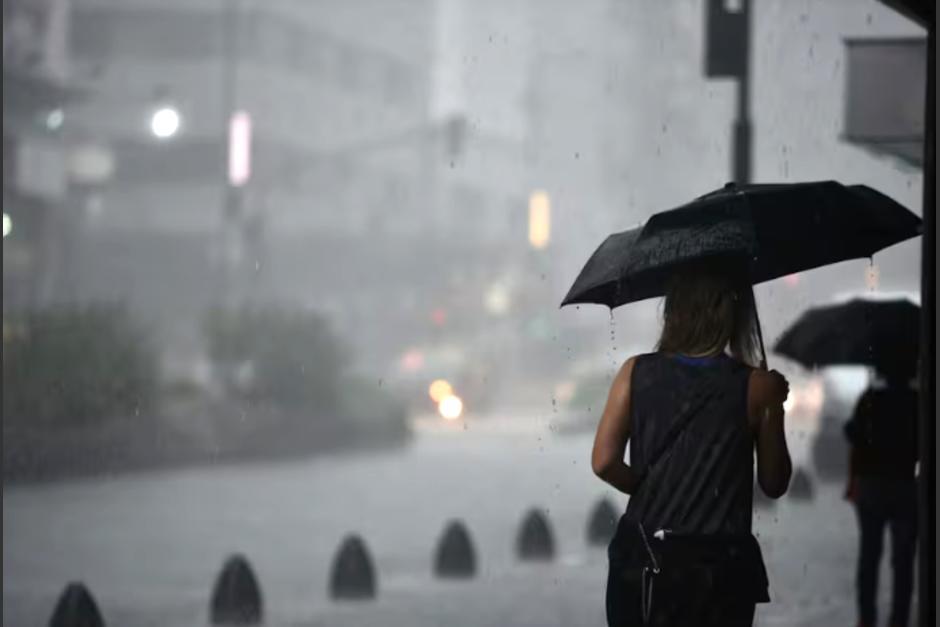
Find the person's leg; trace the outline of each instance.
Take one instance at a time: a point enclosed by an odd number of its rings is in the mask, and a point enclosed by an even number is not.
[[[917,522],[916,501],[903,503],[895,514],[890,520],[890,526],[892,549],[893,591],[890,627],[907,627],[909,621],[910,607],[914,581],[914,563],[917,529]]]
[[[608,627],[630,627],[642,625],[640,610],[640,600],[638,592],[638,582],[629,582],[624,580],[623,569],[628,567],[616,560],[610,560],[606,590],[605,607]]]
[[[866,504],[857,503],[856,507],[859,523],[859,556],[857,568],[856,582],[857,600],[861,627],[874,627],[877,616],[876,604],[879,568],[883,542],[885,518],[877,508],[873,508]]]
[[[681,621],[667,623],[672,627],[752,627],[755,615],[755,603],[743,603],[737,599],[727,599],[723,601],[713,601],[693,611],[683,611]]]
[[[729,627],[752,627],[755,614],[755,604],[750,603],[748,604],[736,605],[730,612],[726,621],[720,624]]]

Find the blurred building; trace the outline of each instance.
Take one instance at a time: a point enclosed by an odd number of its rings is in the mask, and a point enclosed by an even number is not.
[[[70,6],[68,0],[3,0],[3,297],[4,311],[45,304],[53,300],[67,273],[66,260],[70,237],[68,224],[70,217],[67,205],[68,169],[66,144],[62,136],[63,106],[77,94],[68,84],[67,38]]]
[[[663,206],[656,181],[672,155],[662,137],[680,127],[688,150],[702,151],[708,139],[695,128],[682,127],[681,110],[712,106],[696,101],[695,89],[674,94],[672,87],[699,75],[695,57],[701,18],[694,2],[633,12],[614,0],[576,7],[559,1],[424,0],[402,3],[373,0],[314,2],[241,0],[73,0],[70,40],[72,74],[90,95],[64,107],[61,133],[70,145],[68,199],[73,220],[67,279],[56,292],[74,299],[126,301],[168,340],[171,359],[186,363],[198,356],[201,318],[212,304],[271,303],[326,311],[359,351],[382,363],[420,343],[453,339],[474,347],[482,336],[499,352],[523,333],[546,343],[558,330],[550,315],[580,264],[607,233],[635,225],[642,207]],[[230,173],[231,119],[240,115],[238,181]],[[666,48],[649,33],[668,22],[674,36]],[[637,76],[644,76],[644,89],[673,94],[668,99],[650,98],[633,88]],[[658,45],[663,62],[647,72],[643,65]],[[668,119],[675,108],[675,128],[647,122]]]
[[[273,3],[236,0],[215,2],[123,0],[77,0],[71,32],[74,72],[96,95],[68,109],[69,131],[92,154],[114,166],[86,193],[79,275],[83,298],[128,300],[186,353],[199,327],[199,318],[211,304],[277,302],[335,312],[339,318],[355,319],[356,309],[376,304],[356,300],[375,273],[382,279],[381,245],[422,232],[428,200],[424,184],[437,137],[426,116],[430,12],[413,5],[403,12],[383,2]],[[250,142],[250,152],[237,187],[228,178],[230,116],[238,110],[248,115],[240,142]]]
[[[552,250],[552,228],[596,235],[608,228],[624,196],[617,172],[629,152],[624,101],[611,96],[610,65],[629,54],[629,39],[600,3],[587,13],[520,0],[508,3],[435,0],[403,6],[379,1],[298,3],[249,1],[75,0],[71,33],[74,73],[95,95],[67,109],[67,130],[82,159],[80,247],[73,265],[81,298],[128,301],[172,340],[185,362],[196,342],[200,317],[211,304],[278,303],[326,311],[358,348],[384,360],[412,344],[452,337],[515,337],[519,321],[547,339],[544,321],[529,319],[558,300],[563,280],[552,268],[573,266]],[[250,160],[244,182],[234,187],[227,178],[230,114],[245,111],[250,121]],[[530,200],[534,193],[547,198],[546,241],[537,247],[528,240]],[[578,31],[606,33],[589,52],[559,49],[555,42],[577,38]]]

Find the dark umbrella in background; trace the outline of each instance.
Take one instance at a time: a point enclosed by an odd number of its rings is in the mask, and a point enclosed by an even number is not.
[[[665,294],[669,278],[677,268],[714,256],[735,256],[747,267],[753,284],[850,259],[871,257],[877,251],[921,234],[921,219],[885,194],[863,185],[846,186],[834,181],[789,184],[728,185],[680,207],[653,215],[643,227],[610,236],[593,254],[573,284],[562,304],[589,303],[602,304],[611,308]]]
[[[872,366],[882,372],[898,369],[913,375],[918,360],[920,332],[919,325],[920,307],[906,299],[883,301],[855,299],[845,303],[810,309],[785,331],[774,347],[774,352],[790,358],[809,368],[818,366],[855,364]]]

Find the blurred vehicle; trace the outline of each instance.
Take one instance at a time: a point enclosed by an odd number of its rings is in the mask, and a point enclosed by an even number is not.
[[[812,445],[812,454],[813,464],[820,479],[826,481],[842,481],[847,471],[847,463],[848,449],[843,432],[844,423],[851,417],[858,399],[871,380],[871,375],[868,368],[860,366],[841,366],[824,369],[820,374],[824,387],[824,402],[821,409],[818,426]]]
[[[411,414],[437,413],[443,418],[452,420],[470,413],[478,415],[490,408],[499,389],[500,379],[497,364],[483,355],[456,344],[441,344],[443,345],[413,347],[403,352],[395,363],[390,366],[387,378],[388,383],[406,402]]]

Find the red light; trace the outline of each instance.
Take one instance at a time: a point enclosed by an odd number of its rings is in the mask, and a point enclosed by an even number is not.
[[[424,357],[422,351],[415,349],[411,349],[402,356],[400,363],[401,368],[406,371],[415,371],[421,369],[424,364]]]
[[[441,308],[435,308],[431,313],[431,319],[433,323],[437,326],[443,326],[446,321],[447,315],[445,310]]]

